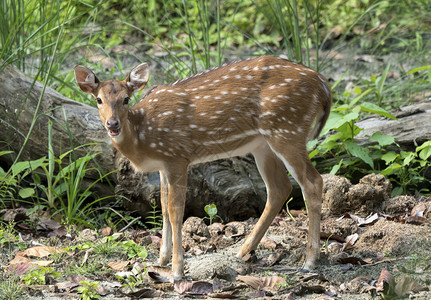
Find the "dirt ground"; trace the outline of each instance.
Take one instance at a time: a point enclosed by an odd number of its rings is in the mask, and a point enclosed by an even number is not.
[[[60,259],[53,259],[50,266],[62,276],[48,279],[45,284],[24,287],[24,299],[78,299],[81,295],[78,290],[84,280],[99,283],[94,296],[101,295],[103,299],[164,298],[187,298],[202,299],[206,298],[309,299],[370,299],[377,296],[387,299],[431,299],[431,275],[431,198],[420,196],[401,196],[390,198],[390,183],[381,176],[372,174],[365,177],[355,186],[342,177],[324,176],[325,182],[321,231],[321,256],[318,267],[313,272],[303,273],[300,268],[304,259],[308,222],[306,211],[285,211],[276,217],[256,251],[242,260],[235,256],[257,219],[225,224],[215,223],[208,226],[202,219],[191,217],[185,221],[183,231],[183,242],[186,264],[184,281],[170,283],[172,276],[168,268],[156,265],[160,243],[160,230],[131,230],[116,235],[125,240],[132,240],[146,248],[149,254],[145,259],[114,256],[105,261],[106,255],[96,254],[95,248],[70,251]],[[101,245],[103,236],[113,236],[110,232],[86,230],[77,233],[60,235],[53,239],[31,235],[21,235],[28,249],[23,252],[40,247],[53,247],[60,249],[88,241]],[[21,277],[27,272],[25,266],[34,263],[37,259],[34,254],[17,261],[25,256],[13,244],[1,250],[2,279],[7,278],[13,273]],[[89,271],[85,273],[65,271],[68,265],[87,266],[95,262],[109,265],[104,272]],[[358,197],[365,198],[358,202]]]

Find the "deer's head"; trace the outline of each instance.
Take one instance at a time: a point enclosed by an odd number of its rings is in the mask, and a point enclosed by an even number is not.
[[[81,66],[74,67],[75,74],[75,78],[80,88],[83,92],[92,94],[96,99],[101,119],[110,136],[115,138],[121,134],[122,124],[127,121],[128,113],[128,104],[132,94],[141,90],[145,87],[149,77],[149,71],[147,63],[143,63],[132,69],[125,80],[121,81],[116,80],[100,81],[94,73],[88,68]]]

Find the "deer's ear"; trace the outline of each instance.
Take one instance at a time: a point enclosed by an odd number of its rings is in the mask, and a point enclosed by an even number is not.
[[[132,93],[138,92],[139,91],[143,89],[148,81],[149,77],[149,68],[147,63],[143,63],[137,66],[138,67],[133,68],[125,80],[126,83]]]
[[[85,67],[77,65],[74,69],[75,74],[75,78],[81,90],[86,93],[90,93],[95,95],[100,82],[99,80],[93,72],[89,69]]]

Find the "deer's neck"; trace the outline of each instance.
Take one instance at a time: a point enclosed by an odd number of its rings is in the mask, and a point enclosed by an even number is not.
[[[133,115],[129,109],[129,113],[127,119],[121,123],[121,133],[115,137],[111,137],[111,140],[115,148],[121,153],[135,166],[139,165],[139,161],[143,159],[139,154],[140,151],[138,151],[140,146],[139,134],[135,125]]]

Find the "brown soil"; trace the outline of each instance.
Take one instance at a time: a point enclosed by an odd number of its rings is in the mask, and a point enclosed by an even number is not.
[[[120,272],[111,270],[101,275],[85,275],[89,281],[98,281],[103,290],[104,299],[120,299],[153,297],[172,298],[231,298],[314,299],[370,299],[378,294],[388,299],[400,298],[431,299],[431,263],[430,259],[431,239],[431,198],[424,197],[402,196],[390,198],[389,182],[376,175],[369,175],[356,185],[338,177],[325,176],[324,210],[321,228],[321,257],[318,267],[312,272],[302,274],[300,267],[304,259],[308,222],[307,215],[300,211],[292,211],[293,219],[285,212],[277,216],[257,250],[243,260],[236,258],[236,254],[257,219],[225,224],[216,223],[209,226],[201,219],[193,217],[185,221],[183,246],[185,250],[186,268],[185,272],[186,280],[175,284],[167,282],[172,277],[168,268],[161,268],[156,265],[160,240],[159,232],[146,230],[132,231],[123,235],[124,239],[132,239],[147,247],[149,256],[143,261],[133,259]],[[78,298],[77,287],[65,291],[64,284],[54,279],[49,285],[31,288],[27,299],[51,299]],[[134,293],[115,275],[124,276],[134,270],[139,270],[134,276],[141,279],[141,283],[134,287]],[[65,258],[68,263],[81,264],[87,252],[76,252],[70,255],[77,259]],[[92,231],[81,231],[80,239],[101,239]],[[356,201],[352,195],[361,195],[363,201]],[[66,247],[57,239],[57,247]],[[66,240],[67,244],[72,244],[78,240]],[[8,265],[3,256],[2,265]],[[334,195],[334,190],[341,193]]]

